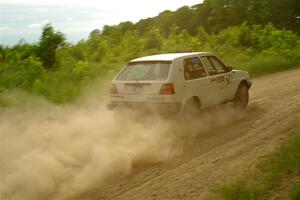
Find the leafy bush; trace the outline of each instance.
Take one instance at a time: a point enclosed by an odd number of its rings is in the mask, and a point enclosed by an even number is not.
[[[74,45],[63,43],[63,36],[60,32],[56,33],[50,25],[44,27],[44,32],[50,32],[51,37],[62,39],[53,41],[49,66],[44,64],[48,58],[44,59],[39,52],[43,50],[43,41],[36,45],[32,45],[22,42],[13,47],[1,47],[0,72],[0,90],[19,88],[34,94],[44,96],[55,103],[65,103],[74,100],[91,81],[98,77],[104,77],[108,73],[117,73],[129,60],[141,56],[162,53],[196,51],[210,51],[214,52],[227,63],[238,69],[247,70],[253,76],[284,70],[300,66],[300,40],[298,35],[288,30],[279,30],[269,23],[265,26],[257,25],[251,25],[244,23],[239,26],[229,27],[217,33],[207,33],[203,27],[199,26],[191,30],[182,29],[174,24],[168,31],[161,31],[146,20],[142,34],[137,30],[131,30],[135,27],[128,22],[115,27],[105,27],[102,33],[98,30],[94,30],[86,41],[83,40]],[[187,9],[183,9],[181,14],[185,13]],[[192,36],[189,32],[195,32]]]
[[[35,80],[40,78],[45,72],[44,68],[42,67],[42,63],[35,57],[31,56],[23,60],[19,60],[15,62],[7,62],[0,65],[0,86],[7,89],[14,88],[21,88],[26,90],[30,90],[32,87]]]

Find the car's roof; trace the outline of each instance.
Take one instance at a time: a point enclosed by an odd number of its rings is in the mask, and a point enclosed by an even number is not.
[[[209,52],[191,52],[187,53],[174,53],[162,54],[147,56],[135,59],[130,61],[131,62],[149,61],[171,61],[177,58],[193,55],[201,55],[212,54]]]

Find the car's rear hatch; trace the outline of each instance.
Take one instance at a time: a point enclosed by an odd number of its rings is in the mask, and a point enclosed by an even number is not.
[[[163,84],[165,83],[169,76],[170,71],[171,61],[144,61],[140,62],[132,62],[127,65],[119,74],[116,78],[113,84],[115,84],[119,94],[124,95],[159,95],[160,90]]]

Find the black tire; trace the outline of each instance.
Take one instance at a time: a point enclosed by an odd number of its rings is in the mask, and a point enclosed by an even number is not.
[[[242,83],[238,88],[237,92],[236,93],[234,101],[234,105],[239,108],[243,108],[243,109],[247,107],[249,100],[249,93],[248,91],[249,89],[247,85]]]
[[[188,101],[185,106],[183,111],[183,115],[186,116],[191,117],[195,117],[199,115],[200,113],[200,102],[195,99],[192,99]]]

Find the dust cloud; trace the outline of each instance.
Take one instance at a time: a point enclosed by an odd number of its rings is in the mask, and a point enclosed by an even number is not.
[[[120,178],[130,174],[135,166],[148,165],[167,161],[183,153],[184,145],[193,143],[201,133],[207,133],[216,126],[221,127],[229,124],[241,116],[234,109],[227,107],[204,113],[199,119],[182,119],[172,120],[157,116],[141,116],[131,111],[116,113],[107,110],[104,101],[95,99],[78,104],[58,106],[38,98],[26,97],[30,100],[20,105],[16,105],[0,109],[0,138],[1,142],[0,157],[0,184],[1,200],[53,200],[70,199],[91,187],[100,188],[114,178]],[[11,98],[18,99],[19,97],[12,96]]]

